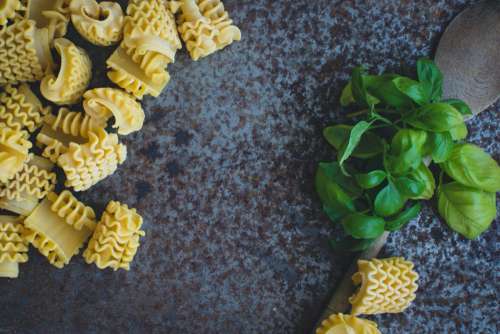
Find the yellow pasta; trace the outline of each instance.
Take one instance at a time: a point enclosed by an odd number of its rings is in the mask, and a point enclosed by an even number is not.
[[[406,261],[400,257],[395,257],[386,259],[358,260],[358,272],[353,275],[352,279],[355,285],[361,284],[358,292],[349,299],[352,306],[352,314],[356,315],[361,314],[398,313],[406,309],[415,298],[415,293],[418,287],[416,283],[418,279],[418,275],[413,269],[413,263]]]
[[[73,255],[78,254],[79,250],[92,233],[95,227],[92,223],[93,209],[84,206],[73,197],[67,195],[67,190],[59,195],[51,194],[41,202],[29,216],[25,219],[25,229],[24,237],[48,259],[50,263],[59,268],[69,263]],[[80,225],[80,230],[75,227]]]
[[[64,37],[67,31],[67,26],[69,22],[69,4],[71,0],[27,0],[27,14],[28,18],[35,21],[38,28],[42,28],[47,30],[49,39],[51,41],[55,38]]]
[[[170,5],[175,11],[178,7],[180,11],[178,18],[178,29],[193,60],[197,60],[207,56],[229,45],[234,41],[239,41],[241,38],[241,33],[238,27],[234,25],[223,5],[222,1],[218,0],[182,0],[170,3]]]
[[[21,218],[19,217],[0,215],[0,277],[17,278],[19,273],[19,263],[24,263],[28,261],[28,243],[22,236],[24,229]]]
[[[87,91],[84,95],[83,105],[85,112],[99,123],[105,123],[113,116],[115,119],[114,128],[118,128],[118,133],[122,135],[126,135],[139,130],[142,128],[145,116],[141,105],[130,95],[122,90],[110,88],[98,88]]]
[[[78,32],[86,39],[90,42],[96,45],[107,46],[118,42],[122,37],[122,32],[124,20],[124,15],[120,5],[114,2],[102,2],[98,3],[94,0],[72,0],[70,7],[71,13],[71,19]]]
[[[0,208],[26,216],[29,215],[38,204],[39,200],[43,199],[50,192],[54,189],[56,182],[56,174],[52,172],[53,164],[46,159],[32,155],[30,159],[14,177],[13,179],[4,184],[0,185]]]
[[[43,120],[43,116],[50,112],[50,107],[44,108],[40,101],[26,84],[21,84],[20,86],[16,87],[9,85],[5,87],[3,92],[0,93],[0,127],[2,124],[18,131],[27,128],[29,132],[33,132],[41,126]]]
[[[16,11],[20,9],[21,9],[21,4],[20,0],[3,0],[1,4],[0,5],[0,26],[5,26],[8,22],[8,20],[12,20],[16,15]]]
[[[127,205],[123,205],[116,201],[112,201],[108,203],[105,211],[92,236],[86,249],[83,254],[85,260],[88,264],[95,263],[99,269],[109,268],[116,270],[121,269],[130,270],[130,264],[133,260],[139,246],[139,241],[140,237],[144,236],[145,232],[140,229],[143,223],[142,217],[137,213],[135,209],[129,209]]]
[[[16,173],[22,169],[24,164],[29,159],[28,153],[32,145],[26,138],[26,134],[22,132],[14,130],[8,127],[0,127],[0,182],[4,183],[14,177]]]
[[[126,158],[126,147],[118,142],[118,138],[116,134],[108,134],[103,129],[99,129],[95,132],[89,132],[89,142],[82,144],[70,143],[67,152],[59,156],[57,163],[63,170],[66,176],[65,186],[73,188],[76,191],[83,191],[88,189],[92,186],[115,172],[118,165],[122,163]]]
[[[19,20],[10,25],[0,29],[0,85],[9,83],[13,84],[19,82],[29,82],[39,80],[43,77],[45,71],[51,68],[52,64],[52,59],[49,44],[48,33],[46,29],[35,29],[35,21],[27,20]]]
[[[68,40],[63,38],[59,38],[54,41],[54,45],[61,58],[60,70],[57,77],[52,74],[48,74],[43,78],[40,86],[40,90],[43,96],[48,100],[60,105],[71,104],[78,102],[86,89],[90,81],[92,73],[92,65],[89,57],[85,51]]]
[[[380,334],[376,323],[369,320],[358,318],[354,316],[350,315],[345,315],[340,313],[338,314],[333,314],[328,318],[322,322],[320,326],[316,330],[316,334]]]

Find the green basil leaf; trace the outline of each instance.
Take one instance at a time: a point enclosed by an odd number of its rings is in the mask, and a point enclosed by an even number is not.
[[[426,92],[427,100],[430,101],[435,102],[440,100],[442,96],[443,92],[442,88],[443,84],[443,76],[441,72],[434,62],[428,59],[420,59],[417,63],[417,67],[418,79],[423,85]]]
[[[421,205],[422,204],[418,203],[414,205],[401,212],[397,217],[390,221],[386,222],[385,229],[385,230],[390,231],[395,231],[400,229],[407,223],[413,219],[417,217],[421,210]]]
[[[421,163],[425,144],[427,139],[427,134],[425,131],[409,129],[403,129],[398,131],[392,140],[391,146],[388,159],[390,169],[392,173],[400,175],[404,174],[410,170],[418,167]]]
[[[440,133],[429,133],[428,136],[427,144],[429,148],[430,153],[434,162],[439,163],[446,161],[450,155],[454,145],[452,137],[450,133],[446,132]]]
[[[339,164],[341,168],[346,160],[350,157],[353,152],[360,142],[363,135],[371,126],[372,122],[360,121],[351,129],[348,140],[339,151],[338,158]]]
[[[405,77],[399,77],[392,80],[397,89],[409,97],[415,102],[419,105],[422,105],[428,102],[428,97],[422,85],[418,82]]]
[[[404,197],[398,190],[395,185],[391,182],[389,182],[386,187],[379,191],[375,199],[374,205],[375,213],[379,216],[385,217],[393,215],[400,211],[404,205],[406,201]]]
[[[422,195],[425,189],[425,184],[419,180],[417,180],[407,177],[399,177],[395,180],[395,184],[399,192],[403,195],[409,198],[414,198]]]
[[[351,82],[349,82],[344,88],[341,95],[340,102],[341,106],[345,107],[350,105],[355,102],[353,95]]]
[[[358,144],[352,153],[353,157],[366,159],[377,155],[383,152],[383,142],[381,138],[372,132],[367,131],[362,136]],[[353,127],[346,125],[336,125],[324,129],[323,134],[326,140],[339,152],[346,144],[349,139]]]
[[[354,213],[344,217],[341,222],[347,234],[351,235],[354,239],[371,239],[376,238],[381,235],[384,231],[385,222],[381,217],[370,216],[358,213]]]
[[[440,165],[443,170],[452,178],[462,184],[490,192],[496,192],[500,191],[500,168],[497,162],[479,147],[472,144],[462,144],[456,146],[452,151],[448,160]]]
[[[411,125],[416,128],[428,131],[437,132],[446,132],[458,126],[464,122],[463,117],[455,108],[448,104],[444,103],[433,103],[421,107],[409,117],[405,120]]]
[[[330,240],[330,244],[335,250],[342,251],[350,251],[352,252],[363,251],[369,248],[373,243],[377,239],[355,239],[348,236],[338,241]]]
[[[412,100],[398,89],[392,80],[400,76],[389,74],[385,74],[378,76],[365,76],[364,80],[366,88],[370,95],[374,96],[385,104],[385,105],[393,107],[397,109],[404,109],[411,108],[413,104]]]
[[[446,103],[452,106],[453,107],[464,116],[469,116],[473,115],[473,114],[470,108],[464,101],[457,99],[447,99],[440,102]]]
[[[456,141],[462,140],[466,138],[468,134],[468,130],[466,125],[465,122],[455,127],[450,129],[449,132],[453,140]]]
[[[496,216],[496,197],[495,193],[486,192],[481,190],[465,186],[457,182],[453,182],[442,186],[439,192],[438,201],[438,210],[440,214],[445,220],[451,229],[470,239],[476,238],[489,227]]]
[[[323,204],[324,211],[334,223],[347,214],[355,211],[355,207],[353,199],[337,184],[323,173],[322,169],[318,168],[315,181],[317,191]]]
[[[386,173],[382,170],[375,170],[368,173],[362,174],[357,174],[356,173],[355,178],[359,186],[364,189],[370,189],[375,187],[379,185],[384,181],[386,177]]]
[[[425,187],[421,194],[417,196],[410,196],[409,199],[423,199],[428,200],[432,198],[434,194],[435,188],[436,186],[434,177],[432,173],[423,161],[416,169],[412,171],[409,175],[413,179],[419,181],[424,184]]]
[[[354,100],[360,105],[365,106],[371,107],[381,102],[377,98],[373,96],[368,93],[365,84],[365,76],[363,75],[364,71],[363,67],[358,67],[353,70],[351,82],[351,89]]]

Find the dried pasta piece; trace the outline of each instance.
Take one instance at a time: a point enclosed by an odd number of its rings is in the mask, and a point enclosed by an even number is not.
[[[107,46],[118,42],[122,37],[122,33],[124,21],[124,15],[120,5],[114,2],[102,2],[98,3],[94,0],[73,0],[70,5],[71,17],[73,24],[79,33],[90,42],[96,45]]]
[[[97,88],[87,91],[84,95],[83,105],[85,112],[99,123],[106,123],[111,117],[115,118],[114,128],[118,128],[118,133],[122,135],[126,135],[139,130],[142,128],[145,116],[141,105],[137,102],[133,96],[119,89],[107,88]]]
[[[110,80],[129,93],[140,99],[145,95],[151,95],[155,97],[159,96],[162,91],[167,84],[170,78],[168,74],[160,81],[156,81],[149,77],[139,64],[135,63],[122,47],[118,47],[107,61],[107,65],[109,69],[107,74]]]
[[[54,41],[55,47],[61,58],[61,63],[59,72],[57,77],[52,74],[46,75],[42,80],[40,87],[42,95],[48,100],[60,105],[71,104],[78,102],[86,89],[90,81],[92,73],[92,66],[91,61],[85,50],[78,47],[70,41],[63,38],[59,38]]]
[[[5,84],[14,84],[20,82],[29,82],[39,80],[43,77],[45,71],[51,68],[52,64],[52,59],[49,46],[48,33],[46,29],[35,29],[35,21],[27,20],[21,20],[0,29],[0,85]]]
[[[27,0],[27,17],[30,19],[35,21],[37,27],[47,29],[50,42],[55,38],[61,38],[66,34],[69,21],[69,4],[71,0]]]
[[[392,257],[394,258],[366,260],[358,260],[358,272],[353,275],[352,279],[355,285],[361,284],[358,292],[349,299],[352,306],[352,314],[356,315],[361,314],[398,313],[406,309],[415,298],[415,293],[418,287],[416,283],[418,279],[418,274],[413,270],[414,264],[399,257]]]
[[[22,84],[17,87],[9,85],[5,87],[3,92],[0,93],[0,127],[2,124],[18,131],[27,128],[29,132],[33,132],[41,126],[44,116],[51,111],[49,107],[44,108],[41,102],[31,90],[29,86],[25,84]]]
[[[23,167],[23,166],[29,157],[28,152],[32,146],[31,142],[26,139],[26,134],[20,131],[16,131],[8,127],[0,127],[0,182],[5,183],[16,175]]]
[[[127,205],[123,205],[115,201],[108,202],[108,204],[92,236],[86,249],[83,254],[85,260],[88,264],[95,263],[99,269],[110,268],[114,270],[122,269],[129,270],[131,264],[139,246],[139,241],[140,237],[144,236],[145,232],[140,229],[143,223],[142,217],[137,213],[135,209],[130,209]]]
[[[15,18],[17,10],[21,9],[21,2],[18,0],[4,0],[0,5],[0,26],[3,26],[7,24],[9,19],[10,20],[11,20]]]
[[[22,236],[24,229],[21,217],[19,217],[0,215],[0,277],[17,278],[19,273],[19,263],[24,263],[28,261],[28,243]]]
[[[69,263],[73,255],[78,254],[79,250],[90,236],[96,226],[87,222],[92,219],[91,209],[85,206],[73,198],[69,198],[65,191],[61,195],[51,194],[45,198],[25,220],[25,224],[26,230],[23,236],[48,259],[50,263],[59,268]],[[75,228],[75,225],[81,225],[81,229]],[[58,203],[58,198],[63,197]]]
[[[118,165],[122,163],[126,158],[126,147],[118,142],[118,138],[116,134],[108,134],[104,129],[99,129],[95,132],[89,132],[89,141],[84,144],[70,143],[67,152],[61,155],[58,159],[57,163],[63,170],[66,176],[65,186],[72,187],[75,191],[83,191],[88,189],[92,186],[115,172]]]
[[[340,313],[330,315],[329,318],[325,319],[321,324],[316,330],[316,334],[380,334],[380,333],[375,322],[357,317],[352,315],[345,315]]]
[[[221,0],[196,0],[201,11],[204,17],[208,18],[219,32],[219,34],[215,37],[215,41],[218,50],[222,49],[236,41],[241,40],[241,32],[237,26],[233,25],[233,21],[229,18],[229,14],[225,9]]]
[[[99,123],[84,113],[71,111],[66,108],[60,108],[57,115],[47,114],[44,118],[44,125],[36,138],[36,145],[44,149],[41,155],[56,163],[59,156],[67,151],[69,142],[84,143],[88,140],[90,131],[95,131],[100,128],[104,127],[105,123]]]

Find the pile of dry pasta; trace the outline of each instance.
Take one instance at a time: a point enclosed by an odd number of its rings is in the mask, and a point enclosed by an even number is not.
[[[192,58],[197,60],[225,47],[242,37],[240,31],[233,23],[220,0],[130,0],[125,12],[118,3],[92,0],[4,0],[0,9],[0,208],[14,214],[0,216],[0,277],[18,277],[20,263],[26,262],[30,243],[55,266],[61,268],[88,243],[82,255],[87,263],[95,263],[99,268],[128,269],[138,249],[143,220],[136,210],[111,200],[99,220],[92,208],[79,201],[70,191],[85,191],[114,172],[126,159],[126,147],[118,138],[142,129],[145,115],[139,101],[146,95],[158,96],[171,79],[166,67],[173,62],[183,40]],[[65,37],[70,21],[81,36],[96,46],[105,47],[119,45],[107,61],[109,79],[117,86],[87,90],[92,76],[92,63],[86,51]],[[64,186],[69,189],[56,194],[54,190],[57,180],[55,171],[58,167],[65,176]],[[28,83],[38,82],[42,98],[33,93]],[[107,123],[112,120],[116,133],[107,132]],[[58,56],[58,63],[52,56],[54,49]]]

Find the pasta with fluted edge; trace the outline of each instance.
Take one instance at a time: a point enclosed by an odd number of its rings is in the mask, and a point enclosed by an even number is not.
[[[7,126],[17,131],[27,128],[28,132],[33,132],[39,128],[42,124],[44,115],[50,112],[50,107],[43,107],[41,102],[31,90],[29,86],[25,84],[16,87],[11,85],[4,86],[4,91],[0,93],[0,126],[3,125]]]
[[[222,1],[218,0],[181,0],[168,2],[168,5],[172,10],[180,12],[178,16],[178,29],[193,60],[197,60],[207,56],[241,39],[241,33],[238,27],[234,25],[223,5]]]
[[[0,29],[0,85],[5,84],[14,84],[20,82],[29,82],[39,80],[43,77],[45,71],[50,70],[52,63],[52,58],[49,45],[48,33],[46,29],[36,29],[34,20],[21,20]]]
[[[55,38],[59,38],[65,36],[69,20],[69,4],[72,0],[27,0],[27,17],[30,19],[35,21],[38,28],[43,28],[47,30],[49,39],[51,41]]]
[[[122,38],[122,34],[124,19],[124,15],[120,5],[118,3],[105,1],[98,3],[94,0],[72,0],[70,5],[71,15],[71,19],[77,31],[87,40],[95,45],[108,46],[118,42]]]
[[[58,195],[50,193],[24,221],[26,229],[23,236],[48,259],[51,264],[60,269],[71,261],[72,256],[78,254],[80,249],[92,233],[95,227],[95,222],[94,225],[91,218],[95,216],[92,209],[79,202],[76,198],[67,195],[67,190]],[[82,227],[78,230],[76,226]]]
[[[110,267],[114,270],[122,269],[129,270],[134,257],[138,249],[140,237],[144,236],[145,232],[140,229],[143,223],[142,217],[137,213],[135,209],[131,209],[127,206],[115,201],[108,202],[108,204],[90,240],[86,249],[83,254],[85,260],[88,264],[95,263],[98,268],[102,269]]]
[[[70,143],[67,152],[59,156],[57,163],[64,171],[66,178],[65,185],[72,188],[76,191],[84,191],[115,172],[119,163],[123,163],[126,158],[126,146],[120,143],[116,134],[108,134],[104,129],[99,129],[95,132],[89,132],[89,141],[84,144]]]
[[[85,50],[78,47],[72,42],[64,38],[59,38],[54,41],[54,45],[61,58],[61,62],[58,76],[51,74],[46,75],[41,81],[40,90],[43,96],[50,101],[60,105],[73,104],[79,101],[90,82],[92,71],[92,66],[91,61]]]
[[[13,278],[17,278],[19,274],[19,263],[24,263],[28,261],[28,243],[22,236],[24,229],[22,222],[22,217],[0,215],[0,277]]]
[[[56,182],[56,174],[51,171],[54,165],[47,159],[33,155],[31,155],[29,160],[18,173],[16,173],[13,179],[4,184],[0,185],[0,208],[26,216],[29,215],[38,204],[39,200],[43,199],[50,192],[54,189]]]
[[[366,260],[358,260],[358,271],[353,275],[352,279],[355,285],[361,284],[358,291],[349,300],[352,305],[352,309],[351,313],[355,315],[362,314],[397,313],[401,312],[406,309],[415,298],[415,293],[418,287],[417,283],[418,275],[413,269],[414,265],[410,262],[405,260],[401,257],[392,257],[394,258]]]
[[[6,183],[9,180],[14,177],[16,173],[22,169],[24,164],[29,159],[29,150],[32,146],[31,142],[27,140],[26,133],[21,131],[17,131],[7,127],[0,127],[0,182]]]
[[[316,330],[316,334],[380,334],[380,333],[375,322],[357,317],[352,315],[345,315],[340,313],[338,314],[333,314],[323,321],[320,326]]]
[[[90,131],[95,131],[105,126],[105,123],[100,123],[89,116],[81,112],[75,112],[63,107],[59,109],[57,116],[48,113],[44,118],[44,124],[41,130],[36,137],[36,145],[44,149],[41,155],[56,163],[59,156],[67,151],[70,142],[80,143],[83,144],[88,140]]]
[[[16,15],[16,11],[20,9],[22,4],[21,4],[20,0],[3,0],[0,6],[0,26],[5,26],[8,22],[8,20],[12,20]]]
[[[99,123],[106,123],[111,117],[115,118],[114,128],[118,128],[118,133],[122,135],[126,135],[139,130],[142,128],[145,116],[144,112],[140,104],[129,94],[119,89],[107,88],[97,88],[85,92],[84,97],[83,105],[85,112]]]

